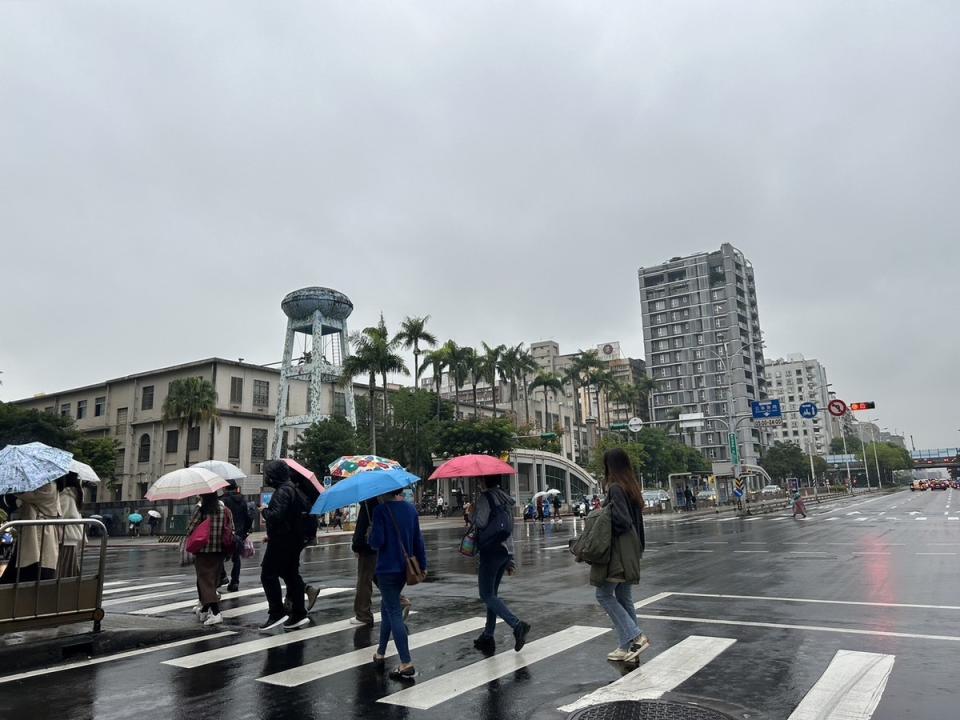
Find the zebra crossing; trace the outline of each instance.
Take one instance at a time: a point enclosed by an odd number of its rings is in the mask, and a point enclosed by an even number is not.
[[[411,621],[410,650],[459,649],[457,656],[435,668],[419,664],[420,676],[414,685],[387,684],[382,695],[368,699],[379,706],[396,706],[415,711],[430,711],[469,697],[491,683],[523,683],[525,676],[517,672],[529,668],[554,674],[565,661],[582,662],[583,657],[602,659],[612,643],[613,631],[606,623],[578,621],[562,628],[547,627],[518,653],[508,646],[482,659],[464,649],[486,621],[481,613],[436,622],[437,614],[421,608]],[[222,631],[162,645],[0,677],[0,685],[116,661],[130,661],[154,654],[154,662],[178,672],[189,672],[244,658],[256,658],[276,649],[296,645],[312,649],[309,661],[302,661],[303,653],[284,656],[302,659],[283,669],[251,663],[231,665],[260,687],[285,689],[306,687],[319,694],[330,691],[327,684],[319,682],[352,671],[372,673],[370,635],[362,647],[339,653],[348,633],[357,629],[346,610],[326,609],[327,619],[304,629],[249,639],[243,628],[222,627]],[[639,618],[683,627],[686,622],[721,628],[717,633],[704,634],[702,627],[662,646],[655,643],[638,667],[605,684],[603,680],[576,697],[557,696],[551,705],[558,717],[593,705],[621,700],[654,700],[676,691],[715,664],[722,663],[741,639],[735,629],[835,633],[855,637],[859,634],[957,642],[960,637],[916,635],[870,630],[742,621],[719,618],[641,614]],[[896,655],[839,647],[790,713],[789,720],[869,720],[881,703],[895,665]],[[173,613],[188,613],[194,599],[158,603],[156,596],[181,590],[126,582],[130,596],[112,599],[147,604],[130,612],[151,617]],[[638,611],[677,596],[696,599],[792,601],[799,603],[844,603],[848,601],[661,592],[634,603]],[[224,617],[235,618],[263,610],[259,587],[225,595],[223,599],[254,600],[223,611]],[[352,588],[323,587],[320,596],[335,599],[352,592]],[[954,606],[901,605],[905,608],[958,609]],[[336,643],[319,641],[341,635]],[[391,643],[386,656],[397,655]]]

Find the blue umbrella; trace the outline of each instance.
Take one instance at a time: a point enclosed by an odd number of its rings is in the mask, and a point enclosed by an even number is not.
[[[128,517],[128,521],[135,524],[142,522],[143,516],[137,512],[133,512]]]
[[[35,490],[61,477],[70,471],[73,455],[68,452],[36,442],[23,445],[8,445],[0,451],[0,494],[21,493]]]
[[[318,515],[361,502],[365,500],[407,488],[421,479],[403,469],[391,469],[359,473],[335,484],[320,496],[311,510],[311,514]]]

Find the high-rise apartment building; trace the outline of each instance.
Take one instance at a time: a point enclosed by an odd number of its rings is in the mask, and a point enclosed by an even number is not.
[[[640,268],[638,272],[647,372],[656,383],[652,399],[652,420],[656,426],[666,427],[681,414],[704,413],[704,426],[685,433],[684,438],[714,462],[730,462],[728,437],[730,418],[749,415],[752,401],[766,398],[764,362],[753,267],[740,251],[729,244],[723,244],[719,250],[674,258],[658,266]],[[734,421],[741,463],[757,464],[764,436],[748,421]]]
[[[784,359],[766,359],[765,363],[769,397],[780,399],[784,421],[783,426],[771,428],[771,440],[795,443],[808,452],[812,449],[814,453],[820,455],[829,454],[831,441],[835,434],[835,426],[827,409],[830,398],[825,368],[816,359],[806,359],[800,354],[790,354]],[[812,419],[805,419],[798,414],[800,404],[811,402],[818,406],[818,415]]]

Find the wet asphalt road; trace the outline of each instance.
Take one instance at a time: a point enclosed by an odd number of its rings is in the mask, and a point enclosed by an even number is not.
[[[648,517],[643,582],[633,590],[643,628],[653,645],[641,658],[641,667],[616,686],[609,685],[629,671],[604,658],[616,644],[607,616],[595,605],[586,567],[575,564],[564,548],[579,524],[516,527],[521,574],[505,579],[502,593],[517,614],[533,624],[527,651],[515,655],[506,629],[499,625],[497,656],[489,661],[471,646],[484,611],[477,598],[472,562],[457,555],[458,528],[427,530],[431,581],[408,590],[416,612],[409,620],[410,632],[423,641],[412,653],[420,674],[413,691],[375,671],[367,662],[378,630],[334,625],[351,617],[354,562],[347,535],[322,538],[322,544],[305,552],[303,575],[333,593],[318,600],[310,629],[273,634],[287,644],[267,648],[256,628],[266,611],[242,612],[264,601],[257,593],[223,601],[223,607],[240,611],[217,630],[235,633],[84,667],[46,672],[13,682],[0,677],[0,718],[233,718],[409,718],[558,719],[582,697],[599,690],[598,702],[622,687],[626,696],[692,700],[723,709],[738,718],[836,717],[851,704],[862,713],[845,716],[882,719],[957,718],[954,663],[960,643],[957,567],[960,556],[960,492],[902,492],[810,508],[807,521],[776,513],[744,520],[721,516],[699,519]],[[170,603],[193,601],[193,574],[178,567],[174,551],[157,548],[119,548],[111,552],[109,611],[191,620],[189,607],[164,609]],[[241,591],[258,589],[258,568],[252,560],[241,581]],[[228,659],[196,655],[221,648],[235,648]]]

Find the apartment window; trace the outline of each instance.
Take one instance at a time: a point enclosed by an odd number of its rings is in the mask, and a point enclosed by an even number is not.
[[[725,370],[725,366],[724,361],[720,360],[716,360],[715,363],[715,367],[716,371],[721,372]]]
[[[95,398],[94,409],[94,417],[100,417],[105,414],[105,396]]]
[[[128,408],[124,407],[125,408],[118,408],[116,415],[116,424],[118,428],[123,426],[127,424],[128,412]]]
[[[701,334],[697,334],[696,337],[696,344],[700,346],[704,345],[704,336]]]
[[[669,345],[668,341],[664,340],[654,342],[654,350],[664,350],[668,349]]]
[[[703,359],[704,357],[704,350],[700,349],[698,349],[694,351],[694,358],[697,359]]]
[[[724,291],[722,290],[713,290],[711,296],[713,300],[719,300],[724,298]]]
[[[802,376],[802,374],[803,374],[801,369],[796,369],[795,374],[798,376]]]
[[[671,308],[675,308],[680,307],[680,298],[671,298],[670,301],[670,306]]]
[[[43,412],[46,414],[54,414],[55,408],[55,406],[48,406],[44,408]]]
[[[722,318],[715,318],[714,320],[714,324],[715,328],[723,328],[724,326],[724,319]]]
[[[82,419],[86,416],[87,404],[87,400],[81,400],[77,402],[77,410],[76,419]]]
[[[230,426],[228,430],[228,459],[232,462],[238,462],[240,458],[241,430],[241,426]]]
[[[71,412],[71,403],[63,403],[60,408],[60,415],[63,417],[69,417]]]
[[[201,427],[196,426],[189,428],[187,442],[189,451],[196,451],[200,449],[200,435]]]
[[[115,466],[116,470],[115,475],[117,476],[125,474],[125,448],[117,448],[116,459],[116,464]]]
[[[233,404],[241,404],[243,397],[243,377],[231,377],[231,381],[230,402]]]
[[[268,432],[266,429],[254,428],[252,431],[251,456],[251,462],[255,464],[263,462],[266,458],[267,436]]]
[[[167,454],[174,454],[178,452],[179,431],[175,429],[171,430],[168,430],[166,434],[166,439],[165,450]]]
[[[138,463],[147,463],[150,461],[151,441],[149,434],[143,434],[140,438],[138,448]]]
[[[658,327],[656,330],[656,336],[659,337],[666,337],[668,333],[668,331],[666,327]]]
[[[334,416],[341,417],[346,417],[346,399],[344,393],[335,391],[334,393],[333,412]]]
[[[154,405],[154,386],[144,386],[142,389],[141,406],[141,410],[145,411],[148,410],[152,410]]]
[[[658,300],[654,302],[654,308],[652,308],[656,311],[661,311],[665,309],[665,301],[663,300]]]
[[[716,385],[720,386],[725,384],[725,379],[724,375],[720,374],[716,375],[714,379]]]
[[[694,367],[696,373],[702,373],[704,370],[704,365],[701,361],[701,363],[696,363]]]
[[[788,401],[790,402],[794,402],[795,400],[795,396],[791,395],[788,396]]]
[[[678,338],[674,338],[673,341],[673,347],[676,348],[682,348],[684,345],[684,341],[682,337]]]
[[[269,389],[270,385],[268,381],[254,380],[253,395],[253,405],[256,407],[269,407]]]

